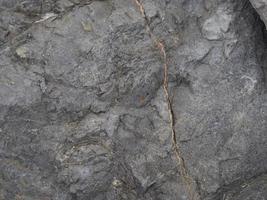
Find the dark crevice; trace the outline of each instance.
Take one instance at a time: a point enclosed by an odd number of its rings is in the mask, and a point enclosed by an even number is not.
[[[261,32],[259,32],[259,34],[261,41],[255,45],[261,46],[262,47],[256,49],[260,49],[261,52],[258,52],[258,61],[260,64],[261,68],[263,72],[263,81],[265,88],[266,91],[267,87],[267,52],[267,32],[266,27],[264,23],[261,19],[259,15],[255,13],[258,25],[260,28]]]
[[[256,39],[255,46],[257,58],[257,61],[262,70],[262,82],[264,85],[265,91],[266,93],[267,85],[267,41],[267,33],[266,26],[260,16],[257,12],[253,7],[249,1],[247,0],[248,7],[250,7],[250,11],[253,12],[254,21],[253,26],[254,31],[255,29],[255,35]]]

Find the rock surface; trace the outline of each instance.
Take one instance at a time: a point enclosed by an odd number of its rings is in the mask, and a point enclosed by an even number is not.
[[[256,10],[260,16],[261,18],[264,22],[266,25],[267,19],[267,1],[265,0],[250,0],[250,1],[252,5]]]
[[[162,56],[147,32],[144,18],[134,0],[0,0],[0,200],[117,200],[121,199],[134,200],[186,200],[190,198],[177,164],[172,145],[168,108],[162,85],[164,73]],[[231,0],[142,0],[142,4],[146,14],[150,29],[157,38],[164,43],[168,61],[169,90],[175,123],[177,138],[186,167],[196,186],[193,190],[202,200],[267,200],[267,83],[267,62],[266,58],[267,40],[266,29],[263,22],[267,22],[267,12],[264,0]]]

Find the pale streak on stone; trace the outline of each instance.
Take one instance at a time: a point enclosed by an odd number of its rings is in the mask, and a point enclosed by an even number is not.
[[[40,20],[34,22],[34,23],[38,23],[43,22],[49,19],[53,19],[52,18],[54,19],[58,16],[54,13],[47,13],[43,16],[42,16]]]

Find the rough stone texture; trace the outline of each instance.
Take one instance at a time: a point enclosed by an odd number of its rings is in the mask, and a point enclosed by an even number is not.
[[[188,200],[173,152],[167,106],[162,88],[163,72],[162,58],[145,30],[145,22],[133,0],[0,0],[0,200],[105,200],[129,199],[152,200]],[[267,87],[266,34],[264,25],[248,1],[240,0],[143,0],[143,4],[153,33],[165,43],[169,68],[169,83],[178,141],[187,167],[196,184],[202,199],[227,200],[267,200],[267,135]],[[263,7],[265,1],[250,0],[264,21],[267,14]]]
[[[264,22],[266,25],[267,19],[267,0],[250,0],[250,1],[252,5],[256,10],[259,14],[261,18]]]

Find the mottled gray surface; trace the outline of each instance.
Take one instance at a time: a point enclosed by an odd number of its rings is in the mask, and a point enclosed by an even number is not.
[[[133,0],[0,0],[0,200],[187,200],[188,196],[178,170],[172,147],[171,134],[167,106],[162,87],[163,73],[163,63],[160,54],[146,32],[143,19]],[[153,33],[165,43],[169,68],[169,83],[175,120],[175,129],[177,133],[177,141],[180,146],[188,170],[198,187],[197,191],[203,200],[267,200],[267,194],[267,92],[267,62],[266,57],[267,37],[264,25],[259,16],[247,0],[142,0]],[[264,1],[250,0],[257,9],[257,5]],[[260,10],[260,15],[263,19],[267,12]]]

